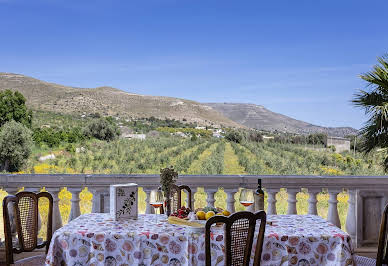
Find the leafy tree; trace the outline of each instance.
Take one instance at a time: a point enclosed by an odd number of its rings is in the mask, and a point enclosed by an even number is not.
[[[260,133],[255,131],[251,131],[248,135],[248,139],[251,141],[256,142],[263,142],[263,137]]]
[[[22,124],[12,120],[6,123],[1,127],[0,134],[0,171],[19,171],[26,161],[31,153],[31,148],[33,143],[31,135],[31,131]]]
[[[229,131],[225,136],[225,139],[229,141],[237,143],[241,143],[243,139],[243,137],[241,133],[235,130],[233,130]]]
[[[32,117],[32,112],[28,110],[25,104],[25,98],[20,92],[16,91],[14,92],[10,90],[0,91],[0,127],[4,125],[7,122],[13,120],[19,122],[28,127],[31,127]]]
[[[387,151],[388,149],[388,54],[382,57],[378,57],[378,64],[373,67],[373,70],[364,74],[360,75],[360,78],[366,81],[369,88],[369,91],[361,90],[356,94],[354,96],[353,102],[355,106],[363,108],[368,116],[369,114],[369,119],[365,124],[360,133],[364,136],[361,146],[362,151],[368,153],[376,148],[381,148]],[[388,156],[385,157],[384,164],[385,170],[388,171]]]
[[[113,140],[119,136],[120,134],[119,130],[116,124],[110,119],[105,118],[101,118],[99,119],[95,119],[90,122],[84,129],[84,132],[85,136],[89,137],[93,137],[102,140],[109,141]]]
[[[308,143],[310,144],[314,144],[314,145],[318,144],[320,145],[324,145],[325,143],[326,134],[320,133],[316,133],[314,134],[310,134],[308,137]]]

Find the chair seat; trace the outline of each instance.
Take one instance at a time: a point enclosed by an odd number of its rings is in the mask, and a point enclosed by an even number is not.
[[[370,258],[356,255],[354,256],[355,264],[358,266],[374,266],[376,265],[376,261],[377,260]]]
[[[45,265],[46,256],[44,253],[43,255],[39,255],[19,260],[14,263],[15,266],[38,266]]]

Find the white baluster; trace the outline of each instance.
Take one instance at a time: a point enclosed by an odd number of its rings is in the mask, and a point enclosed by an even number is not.
[[[143,187],[143,190],[146,194],[146,200],[145,198],[146,204],[146,208],[145,213],[148,214],[154,214],[155,212],[154,208],[150,205],[150,198],[151,190],[152,190],[151,188],[147,188]]]
[[[102,193],[103,205],[103,212],[106,213],[110,213],[110,194],[109,190],[105,189]]]
[[[62,220],[59,207],[59,196],[58,196],[61,189],[62,188],[47,188],[48,192],[52,195],[53,199],[53,216],[52,220],[53,233],[58,229],[62,227]]]
[[[68,221],[70,222],[71,221],[81,215],[80,206],[80,199],[79,195],[82,190],[81,188],[69,188],[71,189],[67,189],[72,193],[71,204],[71,209]]]
[[[236,189],[224,189],[224,191],[227,195],[227,210],[234,214],[235,210],[235,200],[234,196],[236,192],[237,193],[238,190]]]
[[[287,214],[291,215],[292,214],[297,214],[296,204],[297,202],[296,198],[296,194],[300,191],[299,189],[287,188],[288,198],[287,203],[288,201],[288,207]]]
[[[197,187],[192,187],[194,188],[191,188],[192,197],[191,202],[192,200],[191,205],[194,211],[195,209],[195,193],[196,193],[198,189]]]
[[[103,188],[89,188],[90,192],[93,194],[92,203],[92,213],[101,213],[103,212],[102,205],[102,191],[106,189]]]
[[[346,229],[347,233],[351,236],[351,238],[354,245],[356,242],[356,195],[356,190],[349,190],[348,192],[349,196],[348,203],[348,210],[346,220]]]
[[[267,203],[268,201],[267,214],[270,215],[276,215],[277,213],[276,204],[277,200],[276,199],[276,194],[277,194],[279,190],[277,189],[266,189],[268,196]]]
[[[308,214],[313,215],[318,215],[317,208],[317,194],[322,190],[318,189],[308,189],[309,198],[308,201]]]
[[[337,203],[338,203],[337,196],[340,192],[342,190],[336,189],[330,189],[328,190],[329,196],[329,206],[328,211],[327,220],[338,227],[341,228],[341,225],[338,212]]]
[[[206,188],[204,189],[207,194],[207,205],[213,207],[214,207],[215,199],[215,194],[218,190],[219,189],[211,188]]]
[[[16,237],[17,232],[16,225],[16,217],[14,217],[14,207],[13,203],[11,203],[7,205],[8,211],[10,217],[10,221],[11,231],[12,238]],[[15,195],[18,191],[20,189],[16,188],[9,188],[8,190],[7,188],[8,195]]]

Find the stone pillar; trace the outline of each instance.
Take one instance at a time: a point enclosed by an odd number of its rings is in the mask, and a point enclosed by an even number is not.
[[[322,190],[318,189],[308,189],[309,198],[308,201],[308,214],[313,215],[318,215],[317,208],[317,194]]]
[[[145,213],[148,214],[153,214],[155,213],[155,209],[150,204],[150,198],[151,190],[152,190],[151,188],[147,188],[143,187],[143,190],[146,194],[146,200],[145,198],[146,204],[146,208]]]
[[[275,215],[277,214],[276,203],[277,202],[276,197],[277,192],[278,194],[279,189],[266,189],[267,195],[268,193],[268,197],[267,201],[268,203],[267,210],[267,214],[270,215]]]
[[[288,198],[287,203],[288,201],[288,207],[287,214],[291,215],[293,214],[297,214],[297,210],[296,205],[297,201],[296,198],[296,194],[301,190],[292,188],[288,189],[287,187]]]
[[[103,213],[104,211],[104,205],[103,192],[106,191],[106,188],[101,187],[95,188],[92,187],[88,190],[93,194],[92,203],[92,213]]]
[[[227,195],[227,210],[234,214],[235,211],[235,200],[234,196],[238,189],[224,189],[224,191]]]
[[[59,207],[59,193],[61,190],[61,188],[47,188],[48,192],[52,195],[53,199],[53,222],[52,220],[53,228],[53,233],[58,229],[62,227],[62,220]]]
[[[197,209],[195,207],[195,193],[197,192],[198,188],[196,187],[192,187],[191,189],[192,193],[192,197],[191,201],[193,202],[191,202],[193,210]]]
[[[205,188],[204,190],[207,194],[207,202],[208,206],[214,207],[215,199],[215,194],[218,190],[219,189],[211,188]]]
[[[348,203],[348,210],[346,220],[346,225],[345,225],[347,233],[350,235],[354,245],[355,248],[356,244],[356,233],[357,229],[356,216],[356,190],[349,190],[348,192],[349,196]]]
[[[329,206],[328,211],[327,220],[338,227],[341,228],[341,225],[338,212],[337,203],[338,203],[337,196],[341,191],[342,190],[336,189],[330,189],[328,190],[329,196]]]
[[[69,222],[81,215],[80,206],[80,196],[79,198],[80,193],[82,190],[82,188],[69,188],[68,190],[72,193],[71,204],[71,209],[68,221]]]
[[[16,217],[14,217],[14,213],[15,213],[13,204],[11,203],[12,204],[8,204],[7,209],[8,207],[8,212],[10,217],[10,221],[11,231],[12,238],[16,237],[17,232],[16,225]],[[15,195],[18,191],[20,189],[16,188],[9,188],[5,191],[7,191],[8,195]]]

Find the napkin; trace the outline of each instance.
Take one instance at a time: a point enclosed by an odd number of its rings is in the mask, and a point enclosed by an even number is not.
[[[204,225],[196,222],[193,222],[186,220],[178,218],[178,217],[171,216],[168,218],[168,222],[171,224],[183,225],[187,226],[198,227],[204,227]]]

